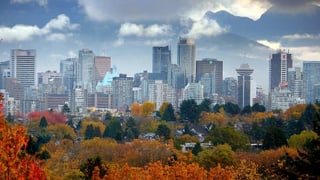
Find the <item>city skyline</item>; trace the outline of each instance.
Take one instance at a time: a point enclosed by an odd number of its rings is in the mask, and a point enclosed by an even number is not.
[[[10,60],[10,49],[37,49],[37,72],[44,72],[48,70],[59,70],[59,62],[70,57],[76,57],[80,49],[88,48],[95,52],[95,56],[104,56],[113,57],[112,65],[116,65],[121,73],[125,73],[131,76],[144,70],[152,72],[152,46],[170,46],[172,63],[177,63],[177,43],[180,37],[190,37],[195,39],[196,48],[196,60],[207,58],[213,58],[224,61],[224,77],[236,77],[235,68],[244,63],[248,63],[252,68],[257,69],[253,74],[257,83],[268,90],[268,70],[265,68],[270,55],[278,49],[289,49],[293,56],[294,62],[300,65],[302,60],[318,61],[320,59],[319,22],[314,21],[310,24],[302,24],[309,22],[308,18],[316,20],[319,15],[319,1],[295,1],[295,4],[285,0],[277,1],[222,1],[218,2],[208,0],[197,3],[192,1],[156,2],[147,3],[153,11],[146,10],[144,1],[133,1],[128,4],[122,2],[102,1],[80,1],[72,0],[68,1],[36,0],[5,0],[1,2],[0,21],[0,61]],[[273,25],[279,28],[271,29]],[[250,6],[250,11],[245,10]],[[268,20],[273,20],[271,25]]]

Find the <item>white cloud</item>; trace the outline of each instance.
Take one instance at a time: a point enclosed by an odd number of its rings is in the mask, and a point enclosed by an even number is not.
[[[264,40],[257,40],[257,42],[268,47],[272,49],[277,50],[281,48],[281,43],[279,42]]]
[[[48,0],[11,0],[12,3],[17,3],[22,4],[26,3],[35,2],[39,4],[41,6],[46,6],[48,4]]]
[[[320,61],[320,46],[304,46],[300,47],[283,47],[286,49],[290,50],[290,51],[293,55],[294,56],[294,60],[302,60],[304,61],[309,60],[316,61]]]
[[[192,24],[191,28],[187,34],[186,35],[186,36],[197,39],[203,36],[207,36],[207,37],[211,36],[215,36],[218,35],[227,31],[226,28],[222,28],[215,20],[211,20],[206,18],[203,18],[202,20],[196,21]]]
[[[0,40],[1,38],[4,42],[19,41],[24,41],[29,40],[33,37],[42,34],[41,30],[39,27],[35,26],[20,25],[16,25],[11,28],[7,27],[0,27]]]
[[[73,34],[69,34],[65,35],[67,34],[57,33],[54,33],[47,35],[46,38],[48,41],[63,41],[67,39],[67,37],[71,37],[72,35]]]
[[[282,36],[283,39],[294,40],[308,39],[312,39],[316,40],[320,39],[320,34],[314,34],[316,35],[310,34],[290,34],[292,35],[288,35]]]
[[[119,36],[142,36],[143,34],[144,29],[143,25],[139,25],[131,23],[126,23],[122,24],[119,30]]]
[[[76,58],[78,56],[77,53],[73,52],[75,51],[70,50],[69,52],[68,50],[68,57],[71,58]]]
[[[156,24],[145,27],[142,25],[131,23],[125,23],[123,24],[122,24],[119,30],[119,36],[123,36],[121,37],[128,36],[137,36],[142,37],[140,36],[150,37],[163,36],[167,35],[171,33],[171,27],[168,25],[160,25]]]
[[[5,42],[23,41],[30,40],[35,37],[38,36],[46,36],[47,41],[48,40],[64,40],[67,36],[71,36],[69,35],[63,35],[61,32],[59,33],[56,32],[57,30],[62,31],[76,30],[79,26],[78,24],[72,24],[70,21],[69,17],[63,14],[62,14],[49,21],[43,28],[39,28],[38,26],[24,25],[16,25],[12,27],[0,27],[0,39],[1,39]]]
[[[125,22],[128,21],[148,21],[152,20],[163,21],[177,20],[183,18],[190,18],[193,20],[200,20],[208,10],[214,12],[221,10],[226,10],[236,15],[242,16],[246,16],[253,19],[257,19],[272,5],[266,0],[259,1],[255,0],[223,0],[219,1],[211,0],[202,0],[198,1],[192,0],[164,0],[160,1],[140,0],[121,1],[105,0],[104,1],[98,0],[77,0],[80,6],[89,19],[102,22],[107,21]]]

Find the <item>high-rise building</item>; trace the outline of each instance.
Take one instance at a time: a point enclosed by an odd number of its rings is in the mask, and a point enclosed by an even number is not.
[[[281,86],[285,84],[281,84],[281,85],[273,89],[271,93],[271,110],[280,109],[284,111],[286,111],[293,103],[292,94],[290,90],[285,86]]]
[[[116,108],[123,111],[130,107],[130,106],[133,102],[133,77],[127,77],[127,75],[125,74],[120,74],[119,77],[114,77],[112,83],[112,98],[113,108]]]
[[[84,89],[87,89],[87,92],[91,94],[92,93],[95,91],[95,76],[94,57],[94,52],[88,49],[83,49],[79,51],[79,65],[78,63],[79,71],[79,77],[77,85],[81,85]]]
[[[161,47],[157,46],[158,47],[153,47],[153,57],[152,72],[155,73],[162,73],[167,74],[168,70],[169,63],[170,65],[171,63],[171,51],[169,47],[170,46],[165,46]]]
[[[11,71],[11,75],[12,77],[17,79],[23,87],[28,87],[33,86],[35,85],[36,65],[36,50],[31,50],[13,49],[11,52],[11,59],[10,63]]]
[[[269,76],[270,80],[269,78],[270,83],[269,86],[270,90],[274,89],[274,88],[279,86],[279,84],[284,82],[288,82],[288,68],[292,68],[293,61],[292,58],[292,54],[280,50],[280,51],[275,54],[272,54],[272,56],[269,62],[270,69]]]
[[[148,86],[148,100],[151,102],[155,103],[157,111],[165,101],[173,105],[176,102],[175,97],[175,91],[169,85],[164,83],[160,80],[156,80],[154,83],[150,83]]]
[[[11,77],[10,66],[10,61],[2,61],[4,62],[0,62],[0,89],[5,89],[5,79]]]
[[[176,89],[183,89],[185,87],[186,81],[183,70],[182,69],[179,65],[175,64],[170,64],[168,70],[168,72],[167,81],[170,86]]]
[[[248,64],[242,64],[241,63],[240,68],[236,69],[236,72],[239,74],[238,79],[238,105],[242,108],[248,105],[251,105],[251,76],[250,76],[253,72],[254,70],[250,68]]]
[[[313,89],[314,91],[314,85],[319,84],[320,80],[320,62],[318,61],[304,61],[303,63],[304,85],[305,93],[305,97],[306,103],[313,103],[315,102]]]
[[[304,100],[304,89],[303,74],[300,67],[296,67],[293,69],[294,68],[290,68],[288,71],[288,89],[292,92],[293,98],[303,98]]]
[[[76,80],[76,62],[79,61],[75,58],[68,58],[68,59],[60,61],[60,72],[62,76],[63,80],[63,83],[64,87],[68,94],[71,94],[72,89],[73,90]]]
[[[223,79],[223,61],[219,61],[215,59],[207,58],[197,61],[196,64],[196,78],[198,82],[202,77],[203,75],[208,74],[213,78],[213,79],[214,85],[213,83],[214,88],[211,93],[216,93],[220,95],[222,95],[222,89],[223,83],[222,85]]]
[[[222,95],[225,99],[227,103],[228,102],[237,103],[237,86],[238,88],[237,80],[234,78],[232,77],[228,77],[223,80],[223,88]]]
[[[195,82],[196,70],[196,59],[195,61],[196,55],[196,48],[195,43],[193,39],[184,38],[180,38],[177,49],[177,60],[178,64],[181,68],[185,75],[187,82],[185,83],[188,83]]]
[[[110,71],[111,67],[111,59],[110,57],[102,56],[95,56],[94,59],[95,75],[95,82],[97,83],[103,80],[103,79],[108,71]]]
[[[183,100],[195,99],[194,100],[198,103],[196,104],[200,104],[203,100],[204,99],[203,92],[203,85],[200,83],[188,83],[186,87],[184,88],[183,93]]]

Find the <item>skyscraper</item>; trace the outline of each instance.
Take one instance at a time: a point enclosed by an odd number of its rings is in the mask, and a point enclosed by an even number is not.
[[[305,93],[305,97],[306,103],[314,103],[315,99],[314,100],[315,95],[314,88],[315,85],[319,84],[320,80],[320,62],[318,61],[304,61],[303,64],[304,83]]]
[[[215,87],[211,93],[217,93],[220,95],[222,95],[223,77],[223,61],[218,61],[217,59],[205,58],[200,61],[196,61],[196,78],[198,82],[202,77],[203,75],[208,74],[215,79],[211,80],[214,82],[213,86]]]
[[[288,82],[288,68],[292,68],[293,61],[292,58],[292,54],[287,53],[287,52],[279,50],[276,54],[272,54],[272,56],[269,63],[270,67],[269,77],[270,82],[269,86],[270,90],[274,89],[274,88],[279,86],[279,84],[284,82]]]
[[[253,72],[254,70],[250,68],[248,64],[241,64],[239,69],[236,69],[236,72],[239,74],[238,79],[238,105],[242,108],[246,106],[251,104],[251,76],[250,76]]]
[[[162,73],[167,74],[168,70],[169,63],[170,65],[171,63],[171,51],[169,48],[169,46],[165,46],[161,47],[160,46],[156,47],[153,47],[153,57],[152,72],[155,73]]]
[[[94,59],[94,52],[88,49],[83,49],[79,51],[79,62],[78,66],[79,70],[79,74],[78,85],[81,85],[85,90],[86,88],[88,93],[93,93],[95,89],[94,84],[95,86],[94,79],[95,74]]]
[[[196,64],[195,60],[196,54],[195,48],[196,49],[195,43],[193,39],[184,38],[180,38],[177,49],[177,58],[178,64],[182,69],[184,73],[187,80],[186,84],[187,83],[195,82],[196,70]]]
[[[63,80],[63,84],[68,94],[70,94],[74,87],[76,80],[76,62],[79,61],[75,58],[68,58],[68,59],[60,61],[60,72],[62,76]]]
[[[36,50],[31,50],[13,49],[11,52],[11,59],[10,63],[11,71],[11,75],[13,78],[17,78],[17,79],[23,87],[28,87],[33,86],[35,85],[36,65]]]
[[[235,78],[231,77],[228,77],[223,80],[223,90],[222,95],[226,99],[226,103],[227,102],[237,103],[237,80]]]

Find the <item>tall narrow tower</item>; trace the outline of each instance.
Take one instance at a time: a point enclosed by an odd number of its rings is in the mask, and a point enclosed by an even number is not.
[[[193,39],[184,38],[180,38],[178,45],[177,52],[178,60],[177,58],[178,63],[184,72],[187,80],[187,83],[195,82],[196,70],[196,59],[195,61],[196,54],[195,50],[196,48],[195,43]]]
[[[242,64],[241,63],[240,68],[236,69],[236,72],[239,74],[238,79],[238,105],[242,108],[248,105],[250,105],[251,99],[250,95],[251,93],[251,76],[250,76],[253,72],[254,70],[250,68],[248,64]]]
[[[36,50],[31,50],[13,49],[11,52],[11,62],[10,60],[11,73],[12,77],[17,79],[23,87],[29,87],[35,85],[36,65]]]
[[[94,79],[95,75],[94,58],[94,52],[88,49],[83,49],[79,51],[79,61],[78,66],[79,70],[78,85],[80,84],[83,87],[81,88],[87,89],[88,94],[89,93],[93,93],[94,91]]]

